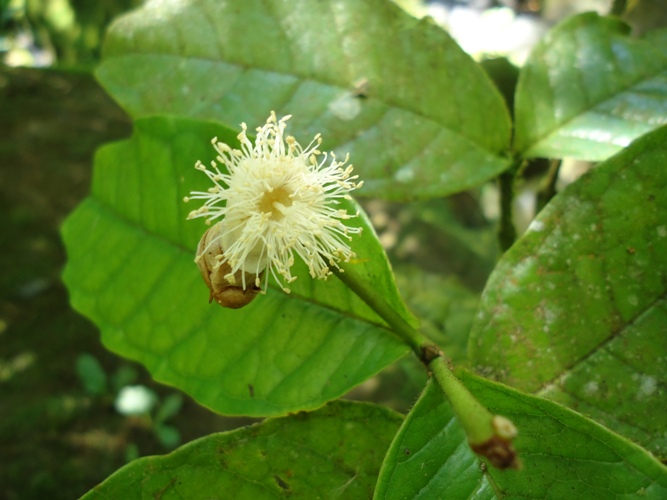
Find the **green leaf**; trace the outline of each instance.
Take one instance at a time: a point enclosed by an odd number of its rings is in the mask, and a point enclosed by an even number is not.
[[[138,446],[134,443],[128,443],[125,449],[125,461],[129,463],[135,460],[140,457],[140,452]]]
[[[163,446],[168,449],[172,449],[176,447],[181,441],[180,433],[177,428],[169,425],[161,424],[157,424],[154,428],[155,435]]]
[[[111,377],[111,386],[113,391],[116,392],[120,391],[124,386],[129,385],[134,385],[138,377],[137,370],[132,366],[126,364],[122,364]]]
[[[228,432],[214,434],[192,442],[165,456],[141,458],[122,468],[83,497],[88,500],[99,498],[160,498],[164,500],[175,498],[220,498],[230,494],[234,499],[301,498],[370,498],[383,456],[402,420],[400,415],[377,405],[338,401],[312,413],[301,413],[287,417],[267,420],[260,424]]]
[[[207,226],[201,220],[185,221],[192,207],[181,200],[192,189],[204,190],[209,187],[206,176],[192,168],[196,159],[206,162],[216,156],[209,139],[215,135],[233,145],[236,133],[213,123],[155,117],[136,121],[133,139],[105,147],[97,154],[92,196],[83,202],[64,224],[63,235],[69,258],[64,277],[74,307],[94,321],[102,331],[102,340],[109,349],[145,365],[156,380],[176,386],[209,408],[224,414],[265,416],[316,408],[348,391],[408,352],[407,346],[391,333],[381,319],[337,279],[310,280],[304,262],[294,268],[299,279],[291,285],[290,296],[274,288],[241,310],[230,310],[208,303],[208,291],[193,260],[197,243]],[[352,243],[359,262],[349,264],[383,294],[393,309],[412,325],[416,324],[400,299],[385,255],[365,216],[353,220],[365,230]]]
[[[80,380],[84,386],[86,392],[92,395],[101,395],[106,391],[107,385],[107,376],[99,362],[94,356],[84,353],[79,356],[76,361],[76,370]]]
[[[154,420],[156,424],[161,424],[178,414],[181,409],[183,402],[183,396],[177,393],[168,395],[160,404]]]
[[[169,0],[151,4],[116,21],[109,33],[104,52],[104,61],[97,73],[99,80],[133,117],[167,114],[216,120],[234,126],[245,121],[251,128],[263,124],[270,111],[294,115],[292,133],[305,144],[318,132],[323,134],[323,148],[344,156],[348,151],[366,182],[359,195],[398,199],[437,197],[467,189],[488,180],[507,168],[508,160],[502,156],[509,146],[510,120],[504,101],[483,70],[442,30],[426,20],[417,21],[387,0],[337,0],[324,2],[268,0],[194,1]]]
[[[459,375],[472,394],[493,412],[508,417],[517,425],[519,432],[515,445],[522,463],[522,470],[502,471],[481,463],[467,445],[466,435],[439,387],[430,382],[396,436],[387,454],[379,476],[374,499],[490,498],[584,498],[588,499],[633,498],[662,499],[667,495],[667,470],[646,451],[582,416],[555,403],[517,391],[461,371]]]
[[[667,455],[667,414],[661,410],[667,402],[667,335],[667,183],[667,126],[637,140],[627,149],[600,165],[556,196],[531,224],[527,232],[500,260],[485,289],[470,339],[469,350],[472,364],[486,374],[516,387],[557,399],[589,415],[661,456]]]
[[[465,432],[456,418],[441,389],[433,380],[429,380],[424,391],[396,435],[386,456],[379,476],[374,499],[408,498],[412,499],[449,498],[473,498],[477,499],[494,498],[493,489],[488,479],[481,471],[479,461],[468,445]]]
[[[601,17],[594,13],[586,13],[568,19],[550,32],[541,43],[536,46],[520,74],[516,99],[516,127],[515,150],[525,157],[574,157],[587,160],[604,160],[630,143],[634,139],[667,122],[667,51],[649,40],[637,40],[629,37],[629,28],[616,18]]]
[[[645,34],[645,39],[650,43],[656,48],[660,50],[667,56],[667,28],[650,31]]]

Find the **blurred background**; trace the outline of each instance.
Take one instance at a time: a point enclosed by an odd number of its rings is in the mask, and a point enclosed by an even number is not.
[[[71,309],[60,276],[66,258],[58,232],[63,219],[88,194],[94,150],[104,143],[131,135],[131,121],[97,84],[91,73],[99,59],[105,28],[114,17],[143,3],[139,0],[0,0],[0,499],[69,499],[79,497],[128,461],[143,455],[164,453],[197,437],[247,424],[250,420],[217,416],[171,388],[154,383],[143,368],[105,351],[94,326]],[[496,244],[497,188],[492,184],[445,199],[403,204],[369,200],[363,202],[395,267],[399,286],[414,312],[423,319],[425,332],[441,344],[455,363],[465,363],[467,336],[479,295],[499,253]],[[396,0],[414,16],[431,16],[454,36],[463,48],[482,63],[503,91],[510,104],[518,70],[532,47],[555,22],[585,9],[609,13],[613,0],[450,0],[446,1]],[[382,402],[400,411],[408,411],[425,379],[424,371],[409,357],[353,391],[348,397]],[[665,0],[629,0],[626,18],[636,34],[667,24]],[[527,169],[515,204],[518,229],[525,228],[536,211],[535,198],[548,163],[538,164]],[[561,183],[570,181],[587,166],[573,163],[560,169]]]

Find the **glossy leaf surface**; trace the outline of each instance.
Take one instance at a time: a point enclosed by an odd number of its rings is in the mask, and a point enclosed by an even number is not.
[[[501,156],[509,148],[510,128],[509,114],[499,93],[478,65],[442,30],[428,21],[417,21],[387,0],[269,1],[167,0],[153,3],[116,21],[109,34],[97,78],[134,118],[158,113],[209,119],[235,126],[244,121],[252,128],[262,124],[271,110],[293,116],[293,135],[306,144],[316,133],[322,133],[326,150],[335,150],[341,157],[348,153],[367,183],[359,194],[394,199],[425,198],[453,193],[480,184],[508,167],[508,161]]]
[[[618,19],[601,17],[594,13],[586,13],[568,19],[549,33],[535,48],[520,74],[516,97],[516,131],[515,150],[527,157],[572,157],[588,160],[604,160],[640,136],[667,122],[667,51],[664,44],[656,43],[654,38],[660,38],[659,33],[648,40],[634,39],[629,36],[629,28]]]
[[[667,335],[667,168],[667,128],[664,127],[635,141],[630,147],[602,164],[557,195],[533,221],[527,233],[503,256],[488,282],[472,332],[469,347],[472,364],[484,373],[513,386],[552,397],[582,411],[661,456],[666,454],[667,413],[655,410],[667,405]]]
[[[144,364],[157,380],[179,387],[209,408],[224,414],[265,416],[315,408],[341,395],[405,354],[409,349],[387,329],[380,318],[334,277],[326,281],[310,280],[304,262],[295,267],[298,278],[291,286],[290,296],[274,287],[241,310],[230,310],[208,303],[208,291],[193,260],[197,242],[207,227],[201,220],[185,221],[192,204],[183,204],[183,198],[191,190],[207,190],[209,179],[192,167],[197,159],[207,162],[216,155],[209,141],[213,136],[234,145],[236,133],[211,123],[157,117],[136,121],[133,139],[105,147],[97,154],[92,196],[82,203],[66,222],[62,231],[69,257],[64,279],[70,291],[72,305],[99,325],[105,345],[113,351]],[[386,257],[365,217],[353,219],[365,229],[352,243],[359,259],[350,266],[384,294],[387,301],[408,322],[415,324],[398,295]]]
[[[408,416],[391,446],[380,473],[374,499],[390,499],[473,498],[477,499],[530,498],[583,498],[592,499],[637,497],[659,499],[667,495],[667,470],[646,451],[580,415],[550,401],[526,394],[461,371],[463,382],[478,399],[493,412],[510,418],[520,430],[515,445],[522,463],[522,469],[502,471],[481,463],[468,446],[465,434],[439,387],[431,382]]]
[[[260,424],[232,431],[210,435],[190,443],[167,455],[138,459],[122,468],[83,497],[87,499],[132,499],[232,498],[242,500],[281,498],[367,498],[371,496],[383,456],[402,420],[399,414],[375,405],[338,401],[312,413],[303,412],[292,416],[267,420]]]

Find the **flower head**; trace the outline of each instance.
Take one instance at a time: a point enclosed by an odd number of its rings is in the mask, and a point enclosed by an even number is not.
[[[361,228],[348,227],[344,222],[358,215],[349,213],[340,206],[342,199],[350,199],[349,193],[362,185],[352,173],[353,168],[346,161],[339,162],[334,155],[320,152],[321,137],[318,133],[305,149],[291,136],[284,135],[289,116],[279,119],[273,111],[265,125],[257,129],[254,145],[247,137],[245,123],[238,137],[242,149],[233,149],[215,138],[212,142],[218,156],[208,169],[199,160],[194,167],[205,173],[214,184],[207,192],[194,191],[188,199],[205,199],[203,206],[191,212],[188,218],[205,217],[208,223],[218,220],[214,238],[209,237],[205,245],[200,244],[198,260],[215,244],[222,250],[216,257],[216,267],[225,269],[224,279],[233,284],[240,278],[243,291],[247,290],[246,273],[254,276],[253,287],[260,288],[262,274],[267,268],[266,281],[270,272],[285,291],[290,292],[287,286],[297,278],[290,272],[297,254],[307,265],[312,278],[325,279],[331,274],[330,267],[356,256],[348,244],[352,234],[360,234]]]

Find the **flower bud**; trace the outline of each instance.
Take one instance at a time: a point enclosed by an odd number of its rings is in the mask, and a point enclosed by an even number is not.
[[[220,232],[222,227],[221,223],[217,223],[205,232],[200,241],[197,250],[197,256],[195,260],[199,268],[203,278],[210,290],[209,304],[214,300],[223,307],[238,309],[250,303],[261,290],[257,284],[263,273],[258,276],[240,269],[231,275],[231,268],[225,258]]]

